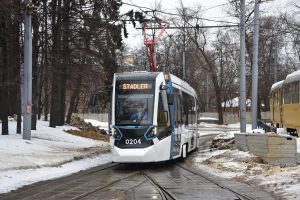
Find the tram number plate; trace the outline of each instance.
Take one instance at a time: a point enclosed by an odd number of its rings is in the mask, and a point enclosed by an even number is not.
[[[141,139],[126,139],[125,142],[126,145],[140,144],[142,144]]]

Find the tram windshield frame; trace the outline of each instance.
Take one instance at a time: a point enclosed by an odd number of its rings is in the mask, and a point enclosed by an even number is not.
[[[155,96],[155,81],[133,80],[127,81],[129,80],[117,80],[115,90],[115,125],[122,126],[139,126],[152,125],[153,123],[154,100]]]

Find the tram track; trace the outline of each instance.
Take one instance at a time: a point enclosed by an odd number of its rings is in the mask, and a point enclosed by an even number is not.
[[[103,186],[97,187],[92,190],[82,194],[71,199],[73,200],[77,200],[82,199],[89,196],[89,195],[93,194],[97,192],[99,192],[99,191],[112,186],[116,184],[117,183],[121,182],[123,180],[136,176],[141,174],[140,172],[136,172],[136,173],[130,175],[122,178],[120,179],[115,180]]]
[[[176,163],[175,165],[180,168],[193,174],[201,177],[213,183],[219,187],[224,189],[228,190],[233,193],[237,196],[237,199],[235,200],[255,200],[255,198],[253,198],[247,195],[237,191],[231,188],[226,186],[215,180],[204,175],[198,171],[194,170],[191,169],[186,167],[181,164]]]
[[[149,182],[151,182],[154,186],[159,192],[160,193],[163,200],[176,200],[176,198],[161,185],[156,181],[155,180],[154,178],[144,172],[141,173],[147,178]]]
[[[225,181],[221,179],[214,178],[184,161],[177,160],[172,162],[145,164],[125,164],[111,163],[88,170],[59,180],[55,180],[22,189],[9,195],[4,198],[0,194],[0,199],[10,200],[11,199],[15,200],[19,199],[32,200],[42,199],[53,200],[60,200],[69,199],[76,200],[121,199],[145,200],[148,199],[169,200],[184,199],[213,199],[250,200],[257,199],[248,190],[247,186],[239,184],[237,189],[229,181]],[[246,188],[245,193],[243,193],[243,188]],[[259,198],[262,199],[271,199],[269,198]]]
[[[158,183],[155,180],[152,176],[148,174],[143,171],[139,171],[135,173],[117,180],[113,181],[109,183],[104,186],[99,187],[80,195],[72,198],[72,200],[78,200],[87,198],[88,200],[88,197],[102,190],[111,188],[115,185],[127,179],[133,178],[135,176],[142,176],[146,179],[145,180],[138,184],[133,186],[133,187],[128,188],[123,192],[127,192],[134,189],[139,187],[146,182],[148,182],[152,185],[153,185],[160,195],[161,199],[164,200],[176,200],[176,198],[162,186]]]
[[[60,188],[68,188],[73,189],[72,185],[76,185],[78,181],[80,178],[93,175],[95,173],[114,168],[120,165],[119,163],[109,163],[86,171],[80,172],[69,177],[66,177],[58,183],[53,187],[53,185],[52,181],[37,183],[32,185],[32,186],[37,185],[39,185],[39,189],[37,193],[35,187],[31,187],[27,189],[22,189],[16,193],[13,193],[9,195],[5,195],[5,197],[0,197],[1,200],[6,200],[19,198],[15,196],[21,196],[21,198],[24,194],[28,194],[33,193],[30,195],[25,196],[21,199],[27,200],[36,199],[40,199],[39,195],[40,196],[44,196],[42,195],[46,192],[50,193]],[[55,196],[60,193],[56,193],[58,194],[52,196]]]

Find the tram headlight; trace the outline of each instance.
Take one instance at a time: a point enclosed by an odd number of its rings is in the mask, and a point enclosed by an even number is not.
[[[112,130],[112,135],[115,140],[121,140],[122,136],[121,132],[120,131],[117,127],[113,127]]]
[[[156,131],[154,126],[151,126],[147,131],[144,136],[145,136],[146,140],[151,140],[155,138],[156,136]]]

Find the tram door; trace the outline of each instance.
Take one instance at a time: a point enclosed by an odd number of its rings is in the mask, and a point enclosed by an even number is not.
[[[174,118],[175,134],[173,138],[173,145],[174,143],[172,150],[172,156],[176,156],[180,155],[181,140],[182,128],[181,116],[182,108],[180,92],[178,89],[174,88]]]

